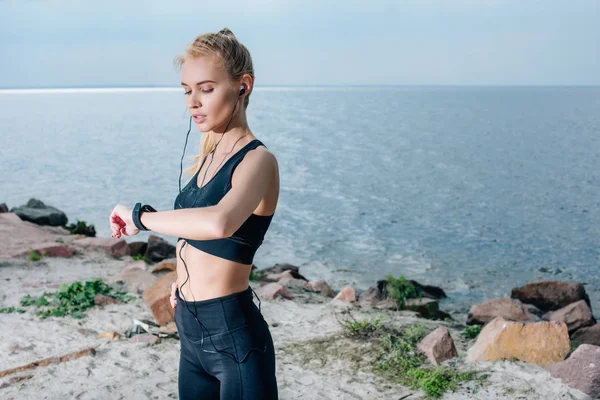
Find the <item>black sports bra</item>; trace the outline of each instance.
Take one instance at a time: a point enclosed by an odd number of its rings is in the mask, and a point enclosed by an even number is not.
[[[252,264],[255,253],[262,243],[274,214],[267,216],[260,216],[252,213],[235,233],[227,238],[207,240],[194,240],[182,238],[177,239],[184,239],[192,246],[207,253],[226,259],[245,264]],[[174,209],[212,206],[217,204],[231,188],[231,178],[234,170],[247,152],[263,144],[259,139],[254,139],[228,159],[212,178],[201,188],[198,187],[197,178],[201,167],[177,196],[174,203]]]

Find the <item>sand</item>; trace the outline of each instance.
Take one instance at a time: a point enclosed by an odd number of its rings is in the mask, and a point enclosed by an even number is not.
[[[180,344],[177,338],[163,338],[158,344],[130,343],[125,338],[118,340],[97,339],[97,333],[114,330],[125,334],[133,325],[133,319],[153,319],[150,311],[140,297],[129,303],[90,308],[83,319],[51,317],[41,321],[29,306],[26,313],[0,314],[0,371],[41,359],[95,346],[97,354],[0,377],[0,399],[159,399],[178,398],[177,385]],[[420,399],[423,393],[388,383],[365,368],[353,369],[350,359],[355,352],[347,339],[343,338],[338,318],[349,315],[347,307],[332,305],[326,297],[308,295],[294,300],[261,300],[261,310],[270,326],[276,349],[277,376],[280,399],[382,399]],[[486,384],[480,387],[472,382],[463,384],[457,393],[446,393],[444,399],[586,399],[590,397],[563,384],[541,367],[527,363],[505,361],[468,365],[463,356],[471,343],[459,337],[460,328],[446,323],[425,320],[400,312],[354,308],[349,309],[355,318],[380,315],[396,328],[419,322],[432,329],[440,325],[448,326],[461,356],[450,361],[460,368],[472,367],[490,374]],[[54,291],[62,283],[95,279],[107,281],[133,260],[130,256],[115,259],[97,250],[90,249],[72,258],[45,258],[36,262],[22,258],[13,258],[0,262],[0,307],[19,306],[20,299],[27,294],[38,296],[45,291]],[[320,338],[333,345],[316,350],[313,345]],[[254,290],[260,285],[252,281]]]

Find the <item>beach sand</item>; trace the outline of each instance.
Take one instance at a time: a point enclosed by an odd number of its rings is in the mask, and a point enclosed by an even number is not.
[[[154,320],[150,311],[139,295],[137,300],[124,304],[115,304],[89,309],[84,318],[52,317],[40,321],[29,306],[26,313],[1,314],[0,347],[0,370],[16,367],[41,359],[96,346],[96,355],[85,355],[77,359],[35,368],[0,378],[0,399],[159,399],[178,398],[177,387],[180,344],[178,338],[162,338],[158,344],[130,343],[124,337],[119,340],[98,339],[96,334],[111,330],[125,334],[133,325],[133,319]],[[353,369],[352,357],[360,343],[343,337],[339,319],[347,307],[331,304],[330,299],[315,294],[290,300],[261,301],[261,310],[270,327],[276,349],[277,376],[280,399],[382,399],[420,399],[423,393],[390,383],[371,373],[368,368]],[[419,322],[432,329],[441,325],[448,325],[460,356],[450,361],[460,368],[473,367],[490,375],[485,384],[479,388],[475,382],[464,383],[458,392],[445,394],[444,399],[586,399],[590,397],[561,383],[541,367],[527,363],[505,361],[468,365],[463,355],[472,343],[460,338],[460,329],[439,321],[430,321],[399,312],[365,309],[354,306],[350,311],[355,318],[382,316],[386,322],[398,327]],[[28,261],[25,257],[6,259],[0,263],[0,307],[19,306],[20,299],[27,294],[38,296],[47,291],[55,291],[61,283],[98,279],[108,281],[133,261],[128,255],[118,260],[96,249],[87,249],[72,258],[44,258],[38,262]],[[314,347],[320,339],[326,340],[329,346]],[[253,289],[260,287],[259,282],[251,282]]]

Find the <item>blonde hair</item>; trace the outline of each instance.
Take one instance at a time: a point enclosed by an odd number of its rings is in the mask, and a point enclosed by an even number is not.
[[[232,31],[227,28],[223,28],[217,33],[205,33],[196,37],[191,44],[189,44],[184,54],[175,57],[174,63],[178,68],[182,67],[187,57],[195,58],[201,56],[216,56],[221,62],[221,66],[225,70],[232,81],[240,79],[245,74],[250,75],[254,82],[254,72],[253,65],[250,53],[244,45],[238,41]],[[200,153],[192,157],[193,161],[192,166],[185,169],[186,173],[193,175],[200,169],[202,163],[215,146],[216,140],[216,133],[207,133],[202,135],[200,146]],[[247,109],[249,102],[249,98],[252,91],[251,89],[244,98],[243,107]]]

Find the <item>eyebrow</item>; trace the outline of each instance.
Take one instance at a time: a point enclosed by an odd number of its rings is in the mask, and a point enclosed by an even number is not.
[[[196,83],[196,85],[200,85],[204,83],[209,82],[216,83],[215,81],[209,80],[203,80],[203,81]],[[188,85],[183,82],[181,82],[181,85],[186,86],[190,86]]]

